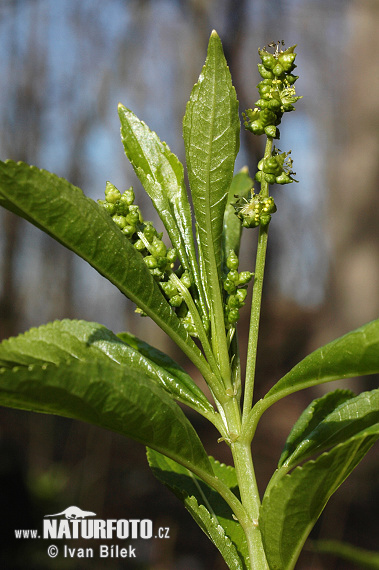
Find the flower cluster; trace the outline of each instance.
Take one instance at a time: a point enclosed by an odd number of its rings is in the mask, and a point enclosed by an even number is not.
[[[247,285],[253,277],[253,273],[246,271],[238,273],[238,269],[239,261],[237,256],[232,249],[226,261],[226,266],[228,270],[223,281],[223,286],[226,293],[226,297],[224,306],[225,322],[227,328],[236,323],[239,318],[239,310],[244,304],[247,293]]]
[[[256,181],[262,182],[263,179],[270,184],[276,183],[281,185],[290,183],[294,181],[297,182],[291,175],[295,174],[292,170],[293,161],[289,156],[291,151],[284,153],[274,147],[272,154],[269,158],[261,159],[258,164],[258,171],[255,176]]]
[[[294,84],[298,77],[292,74],[292,72],[296,66],[294,63],[296,56],[294,52],[295,46],[293,46],[284,51],[278,49],[280,45],[270,44],[270,47],[276,46],[274,54],[268,52],[266,48],[258,50],[262,63],[258,64],[258,67],[262,80],[257,87],[261,98],[255,104],[254,110],[249,109],[244,113],[245,127],[256,135],[266,134],[270,138],[279,138],[280,134],[277,127],[280,123],[284,112],[295,110],[294,103],[302,97],[296,96]]]
[[[271,220],[271,216],[277,209],[273,197],[264,198],[259,194],[255,194],[252,189],[251,193],[251,197],[249,201],[244,198],[239,198],[233,205],[236,211],[237,216],[241,219],[243,227],[252,228],[259,226],[267,226]]]
[[[167,248],[162,239],[162,233],[158,233],[151,221],[145,221],[138,205],[133,204],[135,197],[133,188],[129,188],[122,193],[111,183],[107,181],[105,192],[105,200],[98,200],[98,204],[108,212],[114,222],[126,237],[142,255],[154,279],[158,282],[165,297],[181,319],[186,327],[189,333],[194,335],[195,331],[193,323],[181,293],[170,278],[174,272],[178,277],[187,290],[191,285],[191,280],[187,272],[180,266],[174,271],[174,267],[177,256],[176,248]],[[137,312],[143,315],[143,311],[137,307]]]

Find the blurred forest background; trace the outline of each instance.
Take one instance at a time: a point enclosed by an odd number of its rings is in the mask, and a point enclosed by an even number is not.
[[[183,161],[184,155],[181,127],[186,102],[204,63],[209,35],[214,27],[221,36],[242,112],[258,99],[257,48],[283,39],[287,47],[297,43],[297,93],[304,96],[295,112],[285,117],[278,146],[283,150],[291,150],[299,183],[273,189],[278,210],[270,227],[269,254],[258,367],[258,397],[301,358],[320,345],[379,316],[378,154],[379,142],[377,30],[379,22],[378,0],[63,0],[0,0],[0,157],[24,161],[52,171],[82,188],[93,199],[102,198],[107,179],[122,191],[132,184],[146,218],[159,222],[124,155],[119,136],[117,104],[120,100],[150,126]],[[137,545],[138,558],[135,563],[108,559],[103,567],[163,570],[200,570],[225,568],[221,558],[177,500],[156,482],[147,468],[143,446],[78,422],[0,409],[0,559],[3,568],[29,568],[80,568],[77,562],[48,560],[45,550],[29,541],[10,541],[14,528],[41,528],[41,517],[73,505],[96,512],[100,518],[151,518],[157,526],[171,527],[171,540]],[[67,317],[100,322],[116,332],[128,330],[170,354],[185,367],[186,363],[153,323],[134,315],[134,306],[97,273],[43,233],[6,211],[0,211],[0,340],[46,322]],[[345,540],[362,547],[376,549],[379,532],[377,459],[373,450],[329,503],[312,537]],[[275,405],[264,417],[254,445],[258,478],[262,491],[273,470],[290,427],[310,400],[335,387],[349,386],[356,391],[377,387],[377,378],[370,377],[304,391]],[[237,169],[247,164],[253,177],[264,142],[242,130]],[[304,551],[296,568],[311,570],[353,568],[345,562]],[[209,451],[223,461],[230,462],[227,447],[216,443],[216,434],[190,414]],[[251,230],[244,237],[241,267],[252,270],[256,233]],[[238,328],[242,340],[248,323],[246,312]],[[91,568],[103,568],[101,560],[94,560]]]

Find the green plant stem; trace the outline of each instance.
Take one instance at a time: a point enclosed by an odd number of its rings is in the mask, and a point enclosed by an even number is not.
[[[261,305],[265,264],[268,236],[268,226],[260,226],[259,231],[255,270],[254,282],[251,311],[247,358],[244,399],[243,408],[243,425],[246,420],[251,409],[253,400],[256,362]],[[273,139],[268,136],[264,156],[265,159],[271,156],[273,144]],[[268,183],[262,179],[260,194],[264,197],[269,197]]]
[[[251,570],[264,570],[269,568],[267,562],[263,545],[262,538],[258,523],[260,506],[261,502],[257,486],[251,453],[251,446],[249,441],[244,441],[240,438],[231,444],[231,448],[241,497],[241,501],[249,516],[249,524],[244,526],[244,530],[248,544]]]
[[[245,533],[249,551],[250,563],[251,570],[264,570],[268,568],[262,541],[260,530],[258,526],[258,521],[260,505],[260,498],[257,486],[251,453],[250,440],[242,439],[241,434],[241,414],[238,396],[233,396],[223,406],[228,426],[229,436],[229,443],[232,452],[236,474],[240,492],[242,504],[248,515],[248,520],[243,523],[240,521]]]

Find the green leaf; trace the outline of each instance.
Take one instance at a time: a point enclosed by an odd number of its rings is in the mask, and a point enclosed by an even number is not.
[[[232,205],[236,200],[235,195],[246,199],[253,186],[253,181],[249,175],[247,167],[243,167],[233,178],[228,193],[227,205],[225,209],[222,240],[223,254],[223,259],[226,260],[231,250],[233,250],[238,257],[239,252],[242,230],[241,220],[237,217],[235,209]]]
[[[9,367],[20,365],[51,363],[58,364],[70,357],[84,361],[91,361],[104,356],[126,368],[132,368],[143,373],[149,377],[162,387],[176,399],[203,413],[213,413],[213,408],[203,393],[192,380],[190,376],[167,356],[132,335],[125,333],[117,336],[105,327],[96,323],[66,319],[35,328],[22,335],[5,340],[0,345],[0,366]]]
[[[194,519],[219,550],[230,568],[236,570],[248,569],[248,552],[246,538],[241,526],[233,517],[231,509],[220,496],[217,492],[203,481],[175,462],[149,449],[147,453],[149,464],[155,476],[172,491],[183,503]],[[234,492],[238,491],[238,486],[234,468],[218,462],[211,457],[209,457],[215,476],[221,480]]]
[[[311,546],[311,550],[324,554],[331,554],[356,565],[361,570],[379,570],[379,552],[370,551],[349,544],[334,540],[318,540],[316,541],[312,541]]]
[[[125,152],[144,188],[151,199],[169,235],[172,245],[176,248],[183,267],[188,270],[201,295],[203,291],[196,257],[192,226],[191,211],[184,183],[184,168],[178,159],[170,150],[167,144],[161,141],[155,132],[151,131],[145,123],[141,121],[127,108],[119,104],[119,116],[121,124],[121,137]],[[206,313],[204,296],[202,296],[200,305],[204,317]]]
[[[61,327],[59,322],[32,330],[28,334],[1,343],[1,362],[7,366],[0,368],[0,405],[26,410],[53,414],[85,421],[132,438],[159,451],[191,469],[212,474],[212,469],[205,451],[195,431],[179,407],[164,389],[142,371],[138,364],[134,367],[119,363],[126,354],[123,343],[105,329],[95,324],[71,323],[65,320]]]
[[[262,502],[259,521],[268,562],[271,570],[293,570],[303,545],[309,533],[332,495],[357,465],[372,446],[379,438],[379,424],[375,424],[355,435],[348,440],[336,446],[330,451],[323,454],[314,461],[309,461],[300,467],[296,467],[291,473],[286,475],[273,485],[269,485]]]
[[[313,455],[338,444],[346,440],[370,426],[379,422],[379,389],[362,393],[354,398],[350,398],[341,404],[328,414],[316,425],[306,433],[301,441],[298,441],[296,446],[286,460],[284,464],[286,468],[290,468]]]
[[[150,273],[142,257],[114,223],[108,214],[92,200],[85,196],[80,189],[53,174],[22,163],[6,162],[0,164],[0,193],[2,205],[28,220],[84,259],[150,316],[181,348],[198,367],[204,366],[205,359],[165,299]]]
[[[379,318],[349,333],[316,350],[305,358],[276,383],[266,395],[261,404],[265,409],[280,399],[299,390],[323,383],[344,378],[379,373]]]
[[[339,390],[327,393],[320,398],[313,400],[301,415],[293,427],[286,441],[285,446],[278,463],[279,468],[285,463],[292,454],[312,432],[326,416],[344,402],[349,399],[354,397],[354,393],[349,390]]]
[[[239,128],[238,103],[228,67],[223,53],[222,44],[217,34],[214,30],[210,37],[206,61],[197,84],[193,88],[186,110],[183,127],[188,173],[196,219],[199,244],[203,261],[203,275],[207,297],[211,304],[212,318],[216,319],[213,335],[218,336],[218,345],[226,345],[226,340],[222,338],[224,323],[220,286],[221,246],[224,213],[227,201],[228,191],[232,180],[235,160],[239,146]]]
[[[157,378],[157,379],[168,392],[172,394],[174,398],[204,414],[210,413],[214,413],[214,409],[204,394],[187,373],[173,360],[169,356],[136,337],[130,333],[124,332],[117,335],[122,341],[131,347],[133,354],[138,354],[138,360],[146,369],[146,373]],[[147,372],[151,369],[151,373]]]

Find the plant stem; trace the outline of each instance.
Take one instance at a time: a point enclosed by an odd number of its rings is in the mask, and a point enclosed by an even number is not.
[[[264,570],[269,568],[267,563],[260,530],[258,524],[260,504],[260,498],[257,486],[251,453],[251,447],[250,442],[238,438],[231,446],[242,503],[249,516],[249,524],[243,526],[247,541],[249,552],[251,570]]]
[[[254,282],[251,311],[247,358],[244,399],[242,420],[244,424],[251,409],[253,400],[256,362],[261,304],[265,264],[268,235],[268,226],[260,226],[259,231],[255,270]],[[273,139],[268,136],[264,156],[265,159],[271,156],[273,144]],[[268,183],[262,178],[260,195],[263,197],[269,197]]]

